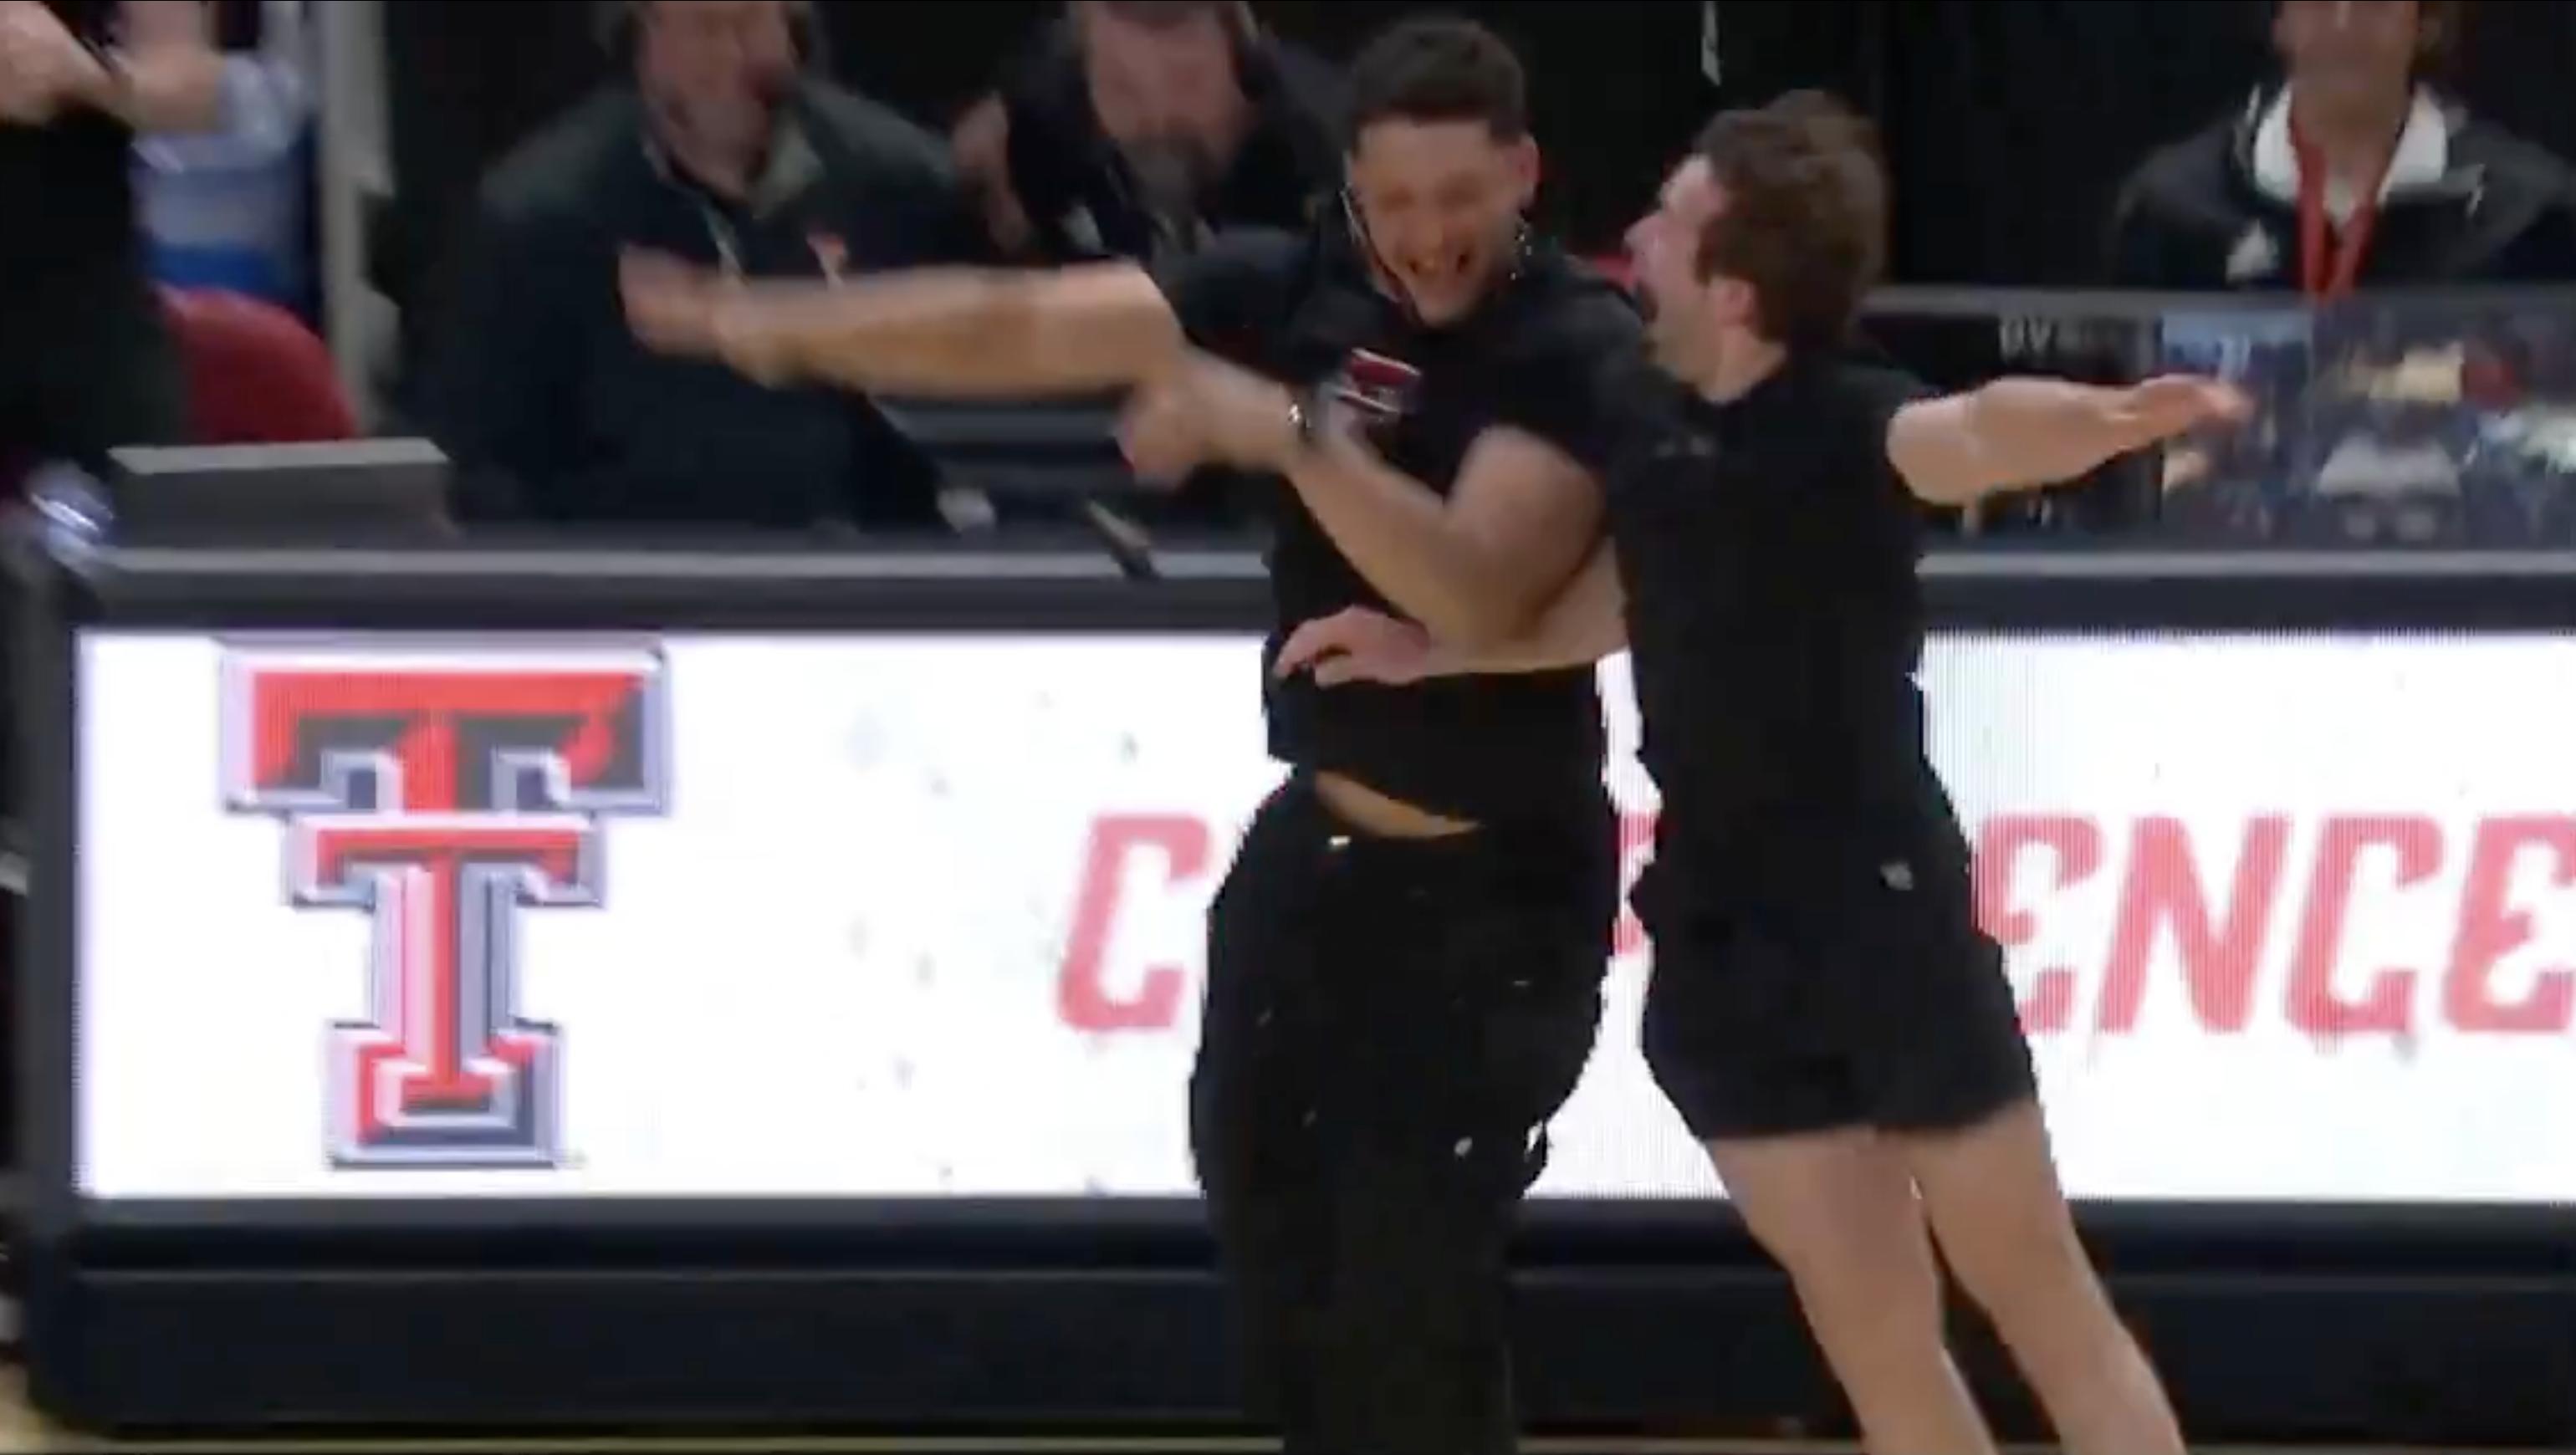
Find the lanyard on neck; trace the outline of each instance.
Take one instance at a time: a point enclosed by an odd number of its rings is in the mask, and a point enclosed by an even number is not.
[[[747,276],[738,233],[731,220],[703,186],[683,172],[666,149],[647,132],[643,139],[643,150],[660,181],[682,195],[698,216],[718,254],[720,269],[727,280],[738,281]]]
[[[2304,134],[2294,114],[2289,120],[2290,138],[2299,171],[2298,202],[2303,291],[2313,300],[2334,300],[2352,293],[2379,218],[2381,193],[2394,152],[2372,177],[2351,217],[2339,231],[2331,225],[2327,210],[2328,167],[2320,149]]]

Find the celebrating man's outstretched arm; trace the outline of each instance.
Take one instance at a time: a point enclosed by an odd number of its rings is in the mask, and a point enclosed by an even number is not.
[[[2000,379],[1974,390],[1909,404],[1896,412],[1888,430],[1887,456],[1915,495],[1931,504],[1962,505],[1996,492],[2050,486],[2079,477],[2111,459],[2208,425],[2236,423],[2250,408],[2242,393],[2225,382],[2175,374],[2124,388],[2104,388],[2033,376]]]
[[[1926,502],[1959,505],[1998,491],[2044,487],[2085,473],[2110,459],[2213,423],[2231,423],[2245,417],[2247,401],[2230,385],[2193,376],[2167,376],[2129,388],[2101,388],[2042,378],[2001,379],[1979,389],[1910,404],[1896,411],[1888,429],[1888,457],[1911,491]],[[1437,676],[1550,671],[1597,661],[1625,646],[1624,598],[1612,553],[1604,547],[1520,637],[1500,642],[1460,642],[1425,626],[1357,608],[1305,623],[1291,635],[1276,666],[1281,675],[1309,669],[1324,686],[1352,682],[1404,683]]]
[[[662,351],[708,356],[768,384],[820,381],[878,393],[1000,398],[1133,390],[1120,439],[1142,474],[1176,480],[1207,464],[1275,472],[1285,478],[1348,559],[1387,599],[1455,641],[1498,640],[1521,634],[1578,565],[1597,529],[1599,495],[1589,473],[1549,443],[1515,429],[1492,428],[1478,439],[1447,498],[1383,461],[1332,421],[1300,422],[1300,398],[1283,384],[1189,347],[1180,313],[1154,276],[1123,262],[1038,273],[945,268],[858,278],[838,285],[728,281],[663,256],[635,253],[624,260],[621,288],[637,336]],[[1258,269],[1218,255],[1200,277],[1175,286],[1211,308],[1261,312],[1236,296],[1260,288]]]
[[[669,352],[708,356],[767,384],[825,382],[860,391],[952,397],[1026,397],[1131,387],[1172,367],[1185,348],[1180,322],[1161,290],[1144,271],[1124,262],[1040,272],[941,267],[860,277],[841,283],[730,281],[665,256],[637,251],[623,259],[620,284],[631,325],[647,345]]]

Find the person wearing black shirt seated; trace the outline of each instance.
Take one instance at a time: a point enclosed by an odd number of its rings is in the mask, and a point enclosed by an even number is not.
[[[892,530],[941,528],[933,466],[865,400],[837,390],[766,391],[697,361],[666,359],[638,347],[618,311],[616,281],[621,246],[655,247],[735,276],[833,281],[875,269],[955,261],[988,253],[968,199],[937,137],[823,78],[809,6],[800,0],[614,0],[602,10],[612,51],[627,71],[498,164],[483,185],[451,307],[442,316],[426,393],[429,432],[457,463],[456,512],[471,522],[666,528],[679,525],[796,529],[843,522]]]
[[[1943,1300],[1925,1224],[2034,1384],[2067,1450],[2095,1455],[2180,1455],[2181,1437],[2154,1374],[2094,1280],[2056,1179],[2000,948],[1975,924],[1967,842],[1927,755],[1918,666],[1925,624],[1917,566],[1920,509],[2070,478],[2119,454],[2243,411],[2226,385],[2172,377],[2121,390],[2017,378],[1946,398],[1844,346],[1883,249],[1885,182],[1867,126],[1827,99],[1803,95],[1717,118],[1630,240],[1663,375],[1612,378],[1605,387],[1644,406],[1604,463],[1611,543],[1528,635],[1478,647],[1365,608],[1317,619],[1294,634],[1279,668],[1351,692],[1589,663],[1627,643],[1643,726],[1642,756],[1662,795],[1654,859],[1632,897],[1655,946],[1643,1041],[1656,1080],[1708,1153],[1745,1223],[1785,1267],[1873,1453],[1970,1455],[1995,1449],[1943,1348]]]
[[[138,132],[189,132],[216,124],[222,111],[222,68],[200,0],[0,0],[0,478],[43,459],[64,459],[98,469],[119,445],[183,443],[187,425],[183,374],[147,272],[146,250],[134,209],[132,144]]]
[[[1215,230],[1246,227],[1300,229],[1333,193],[1340,174],[1341,81],[1327,63],[1260,30],[1246,0],[1073,0],[1067,15],[1010,64],[995,92],[970,109],[953,134],[960,166],[981,194],[995,240],[1007,253],[1060,263],[1119,257],[1148,261],[1201,246]]]
[[[1572,1089],[1591,1048],[1618,899],[1615,827],[1602,780],[1603,728],[1588,667],[1334,694],[1299,679],[1269,681],[1269,746],[1291,775],[1260,811],[1210,914],[1209,973],[1190,1115],[1197,1168],[1251,1339],[1250,1366],[1274,1396],[1291,1455],[1493,1455],[1515,1443],[1504,1314],[1506,1245],[1517,1203],[1544,1159],[1543,1128]],[[1120,262],[1045,274],[956,271],[857,282],[845,290],[733,289],[660,258],[630,264],[628,312],[648,340],[726,359],[756,377],[940,394],[1137,389],[1126,442],[1140,468],[1176,475],[1210,461],[1269,475],[1274,508],[1273,599],[1279,628],[1350,605],[1394,606],[1458,633],[1508,635],[1535,618],[1593,547],[1603,502],[1584,458],[1604,424],[1586,382],[1642,341],[1631,302],[1522,225],[1539,177],[1518,60],[1485,30],[1450,21],[1393,29],[1354,63],[1348,205],[1299,234],[1229,234],[1157,274]],[[1371,437],[1346,435],[1342,398],[1366,402]]]

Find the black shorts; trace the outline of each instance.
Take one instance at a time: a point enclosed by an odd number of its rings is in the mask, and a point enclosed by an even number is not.
[[[2036,1094],[2034,1071],[2000,947],[1976,925],[1968,849],[1954,822],[1924,814],[1909,822],[1764,844],[1758,862],[1722,871],[1677,855],[1649,867],[1632,896],[1655,953],[1644,1015],[1644,1052],[1658,1084],[1695,1136],[1704,1141],[1777,1136],[1856,1126],[1923,1132],[1964,1129]]]

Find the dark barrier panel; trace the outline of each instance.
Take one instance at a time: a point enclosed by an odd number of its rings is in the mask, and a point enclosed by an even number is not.
[[[1220,1312],[1169,1120],[1187,1055],[1186,894],[1135,907],[1132,880],[1204,886],[1261,778],[1250,653],[1264,598],[1248,555],[1167,555],[1155,583],[1076,555],[128,550],[17,562],[31,598],[19,655],[38,832],[26,957],[28,1361],[41,1407],[89,1426],[1224,1426],[1231,1416]],[[1927,568],[1940,627],[1926,669],[1940,757],[1986,851],[1988,919],[2014,949],[2070,1181],[2115,1285],[2204,1437],[2543,1444],[2569,1437],[2576,1374],[2576,1041],[2565,970],[2576,852],[2560,698],[2576,696],[2576,560],[2552,555],[1942,556]],[[1640,969],[1626,946],[1594,1080],[1569,1108],[1523,1251],[1527,1401],[1541,1426],[1664,1431],[1841,1424],[1778,1279],[1755,1255],[1633,1070],[1616,990]],[[1971,1328],[1969,1361],[2023,1434],[2034,1425]]]

